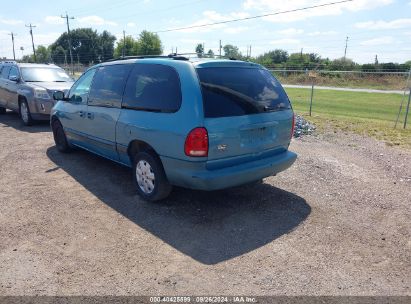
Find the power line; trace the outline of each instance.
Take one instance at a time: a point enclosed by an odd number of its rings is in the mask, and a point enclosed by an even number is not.
[[[229,23],[241,21],[254,19],[277,15],[306,10],[322,7],[328,6],[345,3],[355,1],[353,0],[344,0],[342,1],[326,3],[318,5],[311,6],[295,9],[283,11],[272,13],[242,18],[233,19],[229,20],[210,23],[198,25],[195,25],[184,27],[156,31],[154,32],[159,33],[175,31],[188,29],[205,27],[209,26]]]

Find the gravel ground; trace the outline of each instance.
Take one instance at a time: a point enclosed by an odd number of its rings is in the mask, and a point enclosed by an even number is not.
[[[294,139],[290,147],[300,155],[293,167],[275,177],[266,178],[263,184],[209,193],[178,189],[165,202],[154,204],[141,201],[133,189],[130,170],[83,151],[62,155],[56,151],[47,123],[24,128],[15,114],[0,115],[0,295],[206,295],[411,295],[411,223],[411,154],[385,145],[372,139],[349,134],[331,133]]]

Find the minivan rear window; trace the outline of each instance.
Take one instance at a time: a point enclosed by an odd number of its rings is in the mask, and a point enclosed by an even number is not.
[[[289,100],[283,88],[270,72],[264,69],[252,68],[230,67],[212,67],[208,68],[197,68],[197,72],[200,80],[202,91],[205,117],[210,118],[248,115],[282,110],[291,108]]]

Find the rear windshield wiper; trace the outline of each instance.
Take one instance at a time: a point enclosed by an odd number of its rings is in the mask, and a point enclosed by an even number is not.
[[[283,110],[290,109],[290,107],[282,104],[281,103],[273,106],[264,106],[264,111],[278,111]]]

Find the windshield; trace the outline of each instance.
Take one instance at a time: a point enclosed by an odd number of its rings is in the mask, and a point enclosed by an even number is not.
[[[205,115],[205,117],[222,117],[246,115],[267,112],[277,111],[291,108],[288,98],[284,90],[278,81],[273,77],[271,73],[263,69],[231,67],[216,67],[212,68],[198,68],[197,72],[201,83]]]
[[[21,70],[23,80],[27,82],[71,82],[72,80],[63,69],[58,68],[36,67],[22,67]]]

